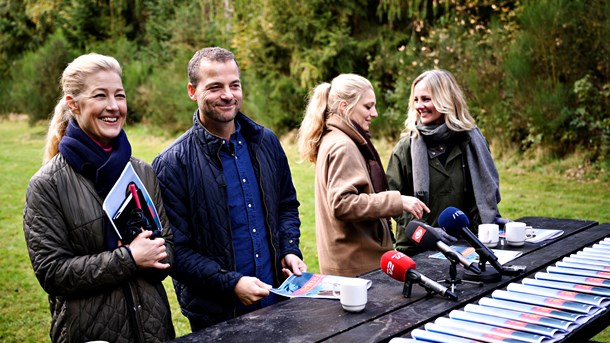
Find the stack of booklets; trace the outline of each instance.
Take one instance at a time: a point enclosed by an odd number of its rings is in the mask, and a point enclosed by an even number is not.
[[[531,342],[544,343],[559,341],[585,323],[607,311],[610,301],[610,238],[607,238],[590,247],[566,257],[552,266],[547,267],[546,271],[537,273],[529,278],[525,278],[519,283],[512,283],[504,290],[496,290],[488,297],[480,299],[477,304],[468,304],[463,309],[450,312],[448,316],[439,318],[434,322],[426,324],[424,329],[412,330],[411,335],[416,341],[439,342]]]

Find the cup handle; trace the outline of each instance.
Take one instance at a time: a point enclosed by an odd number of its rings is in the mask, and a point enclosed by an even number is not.
[[[332,292],[333,296],[337,298],[340,298],[340,289],[341,285],[338,283],[333,283],[333,287]],[[336,289],[339,288],[338,290]]]

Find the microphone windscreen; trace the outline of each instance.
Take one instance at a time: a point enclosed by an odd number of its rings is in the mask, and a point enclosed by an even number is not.
[[[436,244],[440,238],[432,231],[430,226],[424,223],[416,221],[411,221],[405,229],[405,233],[408,238],[417,245],[426,250],[436,250]]]
[[[454,207],[448,207],[442,211],[438,218],[438,222],[441,227],[446,231],[446,233],[454,237],[459,237],[464,227],[469,227],[469,220],[467,216],[460,210]]]
[[[383,254],[380,261],[380,266],[382,271],[394,279],[402,282],[406,282],[406,272],[410,269],[416,269],[416,265],[414,261],[408,256],[398,251],[394,250],[390,250]]]

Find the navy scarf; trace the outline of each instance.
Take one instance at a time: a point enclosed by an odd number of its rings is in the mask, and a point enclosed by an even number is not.
[[[118,179],[125,166],[130,159],[132,151],[131,146],[123,129],[112,142],[112,151],[108,153],[88,136],[78,125],[74,119],[70,119],[65,135],[61,140],[59,146],[59,150],[72,168],[94,183],[96,191],[101,198],[105,198],[108,193]]]

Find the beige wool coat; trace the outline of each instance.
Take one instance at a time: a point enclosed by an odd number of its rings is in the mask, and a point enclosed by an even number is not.
[[[316,238],[320,272],[324,274],[347,276],[355,276],[379,268],[380,259],[384,252],[393,249],[392,235],[387,218],[402,214],[402,201],[399,191],[386,191],[375,194],[365,159],[359,151],[358,146],[366,144],[366,140],[342,118],[335,115],[327,119],[327,129],[322,138],[317,156],[315,186]]]

